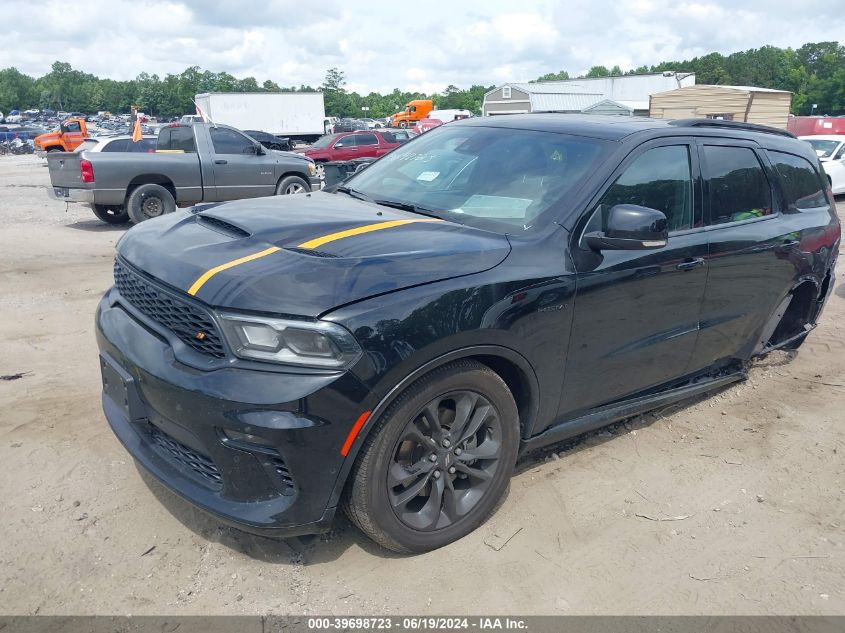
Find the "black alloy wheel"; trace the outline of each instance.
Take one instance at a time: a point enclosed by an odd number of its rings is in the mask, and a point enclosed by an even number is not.
[[[346,514],[366,535],[386,548],[401,553],[416,553],[436,549],[466,536],[484,522],[504,498],[519,448],[519,414],[512,394],[504,380],[490,367],[466,358],[437,368],[408,386],[362,434],[365,438],[350,473],[342,503]]]
[[[387,473],[388,492],[392,508],[400,521],[414,530],[430,531],[448,527],[471,512],[488,489],[498,467],[502,449],[502,434],[499,413],[483,395],[469,391],[457,391],[436,398],[429,402],[415,418],[407,423],[394,449],[392,462]]]

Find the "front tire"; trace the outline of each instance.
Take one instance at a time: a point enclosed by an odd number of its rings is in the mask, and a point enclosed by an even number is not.
[[[129,222],[130,218],[128,212],[123,207],[108,205],[93,205],[92,209],[97,218],[109,224],[123,224]]]
[[[417,553],[439,548],[463,537],[483,523],[496,507],[508,486],[516,459],[519,440],[519,422],[516,404],[505,382],[490,367],[465,359],[437,369],[414,383],[393,402],[369,434],[352,470],[344,501],[344,509],[352,521],[369,537],[387,549],[402,553]]]
[[[292,175],[281,179],[277,185],[275,195],[288,195],[306,193],[310,191],[310,185],[301,177]]]
[[[163,186],[151,183],[141,185],[134,189],[128,198],[125,207],[132,222],[138,224],[149,219],[171,213],[176,210],[176,204],[173,195]]]

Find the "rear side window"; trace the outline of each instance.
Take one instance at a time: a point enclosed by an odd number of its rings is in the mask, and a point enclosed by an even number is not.
[[[129,139],[119,139],[110,142],[105,145],[102,150],[104,152],[124,152],[128,151]]]
[[[775,167],[781,182],[787,210],[792,212],[804,209],[824,207],[828,205],[822,181],[820,176],[809,161],[801,157],[791,154],[776,151],[768,150],[768,155]]]
[[[393,133],[389,132],[382,132],[382,136],[384,140],[388,143],[397,143],[398,141],[396,137]]]
[[[771,188],[762,167],[754,151],[747,147],[705,146],[703,149],[707,174],[709,207],[708,211],[707,224],[716,225],[772,215]]]
[[[149,138],[145,138],[137,142],[129,142],[129,146],[128,151],[138,153],[147,153],[154,152],[156,148],[156,143],[155,139]]]
[[[378,144],[378,140],[375,135],[371,134],[362,134],[357,136],[357,146],[363,146],[376,145]]]
[[[178,126],[172,127],[162,128],[159,134],[157,145],[157,149],[162,150],[180,150],[189,153],[196,153],[196,148],[192,128],[187,126]]]
[[[689,151],[686,145],[652,148],[634,160],[604,195],[601,202],[603,226],[610,208],[619,204],[632,204],[659,210],[667,216],[669,232],[693,228],[693,194]]]

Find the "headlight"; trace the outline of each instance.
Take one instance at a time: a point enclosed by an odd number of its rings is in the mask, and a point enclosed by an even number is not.
[[[315,176],[317,172],[316,164],[313,162],[309,162],[308,167],[309,174],[312,176]]]
[[[352,335],[341,326],[323,321],[316,322],[225,314],[221,314],[220,318],[227,341],[237,356],[247,359],[318,368],[343,368],[352,364],[362,351]]]

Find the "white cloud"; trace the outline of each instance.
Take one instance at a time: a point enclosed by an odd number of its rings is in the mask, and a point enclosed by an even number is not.
[[[597,64],[627,68],[702,55],[714,50],[725,53],[768,45],[797,47],[809,41],[841,40],[845,31],[845,15],[839,2],[824,0],[746,0],[739,5],[731,0],[570,0],[564,3],[547,0],[524,0],[517,5],[506,0],[492,0],[468,6],[445,0],[428,0],[424,10],[397,16],[395,3],[352,4],[334,0],[308,5],[292,0],[86,0],[83,11],[70,11],[62,0],[34,0],[26,4],[26,19],[9,19],[0,46],[1,63],[35,75],[46,73],[54,60],[68,61],[76,68],[104,77],[128,80],[143,71],[157,74],[178,73],[190,66],[289,85],[320,85],[327,68],[337,67],[345,72],[350,90],[390,92],[394,87],[427,92],[439,91],[451,84],[463,87],[533,79],[548,72],[566,70],[575,75]],[[0,0],[0,15],[15,16],[19,0]]]

